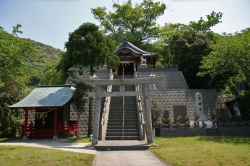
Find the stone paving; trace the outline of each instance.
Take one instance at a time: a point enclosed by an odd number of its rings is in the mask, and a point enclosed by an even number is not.
[[[52,140],[48,139],[44,140],[39,140],[35,139],[33,140],[28,140],[26,141],[18,140],[6,142],[0,142],[0,146],[24,146],[44,148],[48,148],[67,151],[82,153],[94,154],[95,158],[92,164],[94,166],[149,166],[168,166],[169,164],[159,158],[154,154],[149,151],[145,150],[137,150],[111,151],[113,150],[107,151],[96,151],[94,147],[90,146],[90,144],[88,143],[71,143],[63,142],[63,140]],[[136,143],[130,142],[121,142],[122,145],[130,144],[135,145],[133,144],[138,144],[138,140]],[[117,142],[114,144],[118,144]]]

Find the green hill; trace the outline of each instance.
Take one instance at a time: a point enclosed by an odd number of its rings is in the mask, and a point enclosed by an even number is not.
[[[36,55],[32,55],[26,58],[25,64],[29,69],[31,77],[30,81],[30,85],[35,85],[39,84],[40,80],[47,69],[49,66],[50,68],[52,64],[54,64],[60,60],[62,53],[64,53],[65,52],[61,50],[45,44],[29,39],[24,39],[22,40],[32,42],[37,52],[37,54]]]

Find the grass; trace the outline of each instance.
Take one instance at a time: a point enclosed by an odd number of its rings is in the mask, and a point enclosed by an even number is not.
[[[239,166],[243,166],[250,165],[250,137],[215,137],[199,136],[194,137],[181,137],[169,138],[157,137],[153,140],[156,146],[150,146],[150,151],[154,153],[167,162],[174,166],[208,165],[219,166],[232,166],[236,165]]]
[[[94,155],[89,154],[85,154],[72,152],[56,150],[52,149],[40,148],[27,147],[15,146],[0,146],[0,159],[1,163],[0,165],[11,166],[17,165],[38,166],[42,165],[51,166],[63,166],[74,165],[91,166],[94,158]]]

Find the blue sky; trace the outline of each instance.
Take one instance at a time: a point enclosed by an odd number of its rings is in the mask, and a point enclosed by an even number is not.
[[[69,32],[72,32],[84,22],[92,22],[98,25],[100,23],[94,19],[90,9],[100,6],[105,6],[107,9],[112,10],[112,0],[0,0],[0,25],[8,32],[12,32],[12,26],[15,26],[17,23],[22,24],[22,28],[23,34],[18,36],[25,38],[29,38],[60,49],[64,50],[64,44],[68,39]],[[222,22],[211,29],[215,32],[220,33],[224,32],[231,33],[250,27],[250,0],[154,0],[157,1],[164,2],[167,6],[170,5],[163,15],[157,21],[158,24],[163,25],[166,23],[182,23],[187,24],[191,21],[198,21],[202,17],[204,18],[213,11],[223,13]],[[133,3],[139,3],[143,0],[132,0]],[[123,2],[123,0],[118,1]]]

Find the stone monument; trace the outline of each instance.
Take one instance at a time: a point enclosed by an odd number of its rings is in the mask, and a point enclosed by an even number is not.
[[[207,116],[205,116],[203,106],[202,94],[199,92],[198,91],[195,95],[196,112],[197,116],[198,116],[198,120],[196,121],[205,121],[209,120],[207,118]]]

